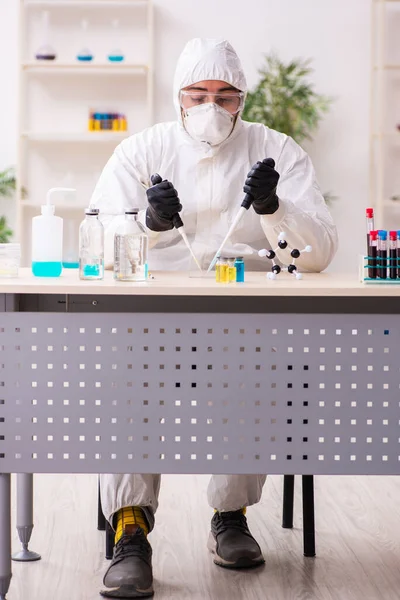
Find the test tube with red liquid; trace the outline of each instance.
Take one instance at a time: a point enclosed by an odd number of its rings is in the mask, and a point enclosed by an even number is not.
[[[366,220],[367,242],[367,253],[368,257],[371,257],[371,249],[370,236],[370,232],[375,230],[374,227],[374,212],[373,208],[366,208]],[[376,278],[376,268],[373,267],[370,260],[368,260],[368,267],[369,265],[368,274],[369,278]],[[376,262],[375,265],[376,267]]]
[[[390,231],[389,234],[389,279],[397,279],[397,231]]]
[[[371,230],[369,234],[369,240],[370,244],[369,255],[368,265],[369,265],[368,273],[368,277],[376,279],[377,275],[377,253],[378,235],[378,231],[373,231]]]
[[[387,231],[383,230],[379,230],[378,233],[378,277],[381,279],[387,279]]]

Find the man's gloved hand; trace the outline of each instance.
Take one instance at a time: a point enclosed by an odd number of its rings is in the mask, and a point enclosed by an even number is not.
[[[182,206],[179,199],[178,194],[171,182],[164,180],[146,190],[149,205],[146,212],[146,226],[152,230],[158,232],[170,230],[174,228],[173,220],[174,216],[182,210]]]
[[[275,161],[271,158],[267,158],[261,162],[259,161],[254,165],[248,175],[243,189],[245,193],[253,197],[253,205],[255,212],[261,215],[272,214],[279,208],[279,200],[276,191],[280,176],[278,172],[274,169],[275,165]]]

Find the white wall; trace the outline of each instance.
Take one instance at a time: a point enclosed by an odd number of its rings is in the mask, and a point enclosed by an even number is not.
[[[257,81],[257,67],[261,65],[263,53],[275,49],[283,59],[288,60],[294,57],[314,57],[314,80],[317,91],[335,97],[333,108],[323,122],[313,143],[306,145],[314,161],[322,190],[334,192],[340,198],[333,206],[332,211],[339,230],[341,247],[333,266],[335,270],[356,269],[357,253],[363,250],[364,234],[364,207],[368,205],[370,65],[370,0],[246,0],[154,0],[156,19],[156,117],[158,121],[174,118],[172,102],[172,79],[176,60],[185,42],[193,36],[224,37],[229,39],[240,55],[251,86]],[[17,0],[0,0],[0,167],[15,163],[16,155],[15,137],[17,102]]]

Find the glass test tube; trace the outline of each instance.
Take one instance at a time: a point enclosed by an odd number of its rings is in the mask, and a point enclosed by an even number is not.
[[[387,231],[381,230],[378,233],[378,277],[382,279],[387,279]]]
[[[370,257],[371,255],[370,232],[374,230],[374,212],[373,208],[366,208],[366,220],[367,242],[367,256]],[[376,271],[371,264],[371,268],[368,271],[368,275],[371,279],[376,277]],[[367,262],[370,264],[370,261]]]
[[[390,231],[389,234],[389,279],[397,279],[397,231]]]
[[[376,279],[377,275],[377,245],[378,231],[370,231],[370,236],[369,240],[370,244],[368,266],[369,266],[368,271],[368,277],[371,278]]]
[[[400,230],[398,230],[397,233],[397,273],[399,279],[400,277]]]

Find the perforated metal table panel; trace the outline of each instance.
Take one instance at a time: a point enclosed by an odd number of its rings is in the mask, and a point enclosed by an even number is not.
[[[0,294],[0,595],[7,593],[11,575],[10,558],[10,473],[68,472],[87,473],[127,472],[168,473],[391,474],[400,473],[400,372],[398,355],[400,336],[400,291],[388,290],[388,297],[372,289],[347,289],[342,286],[335,298],[333,285],[317,296],[318,287],[299,288],[299,297],[284,289],[283,295],[265,293],[260,283],[228,296],[223,292],[199,297],[181,287],[132,296],[111,291],[112,296],[78,293],[79,285],[71,283],[71,294],[65,294],[68,282],[55,294],[56,289],[41,292],[27,278],[18,297],[18,284]]]
[[[49,472],[238,473],[370,473],[393,474],[399,471],[400,372],[397,348],[400,337],[400,316],[361,315],[197,314],[129,314],[1,313],[0,318],[0,360],[1,374],[0,471],[5,472]]]

